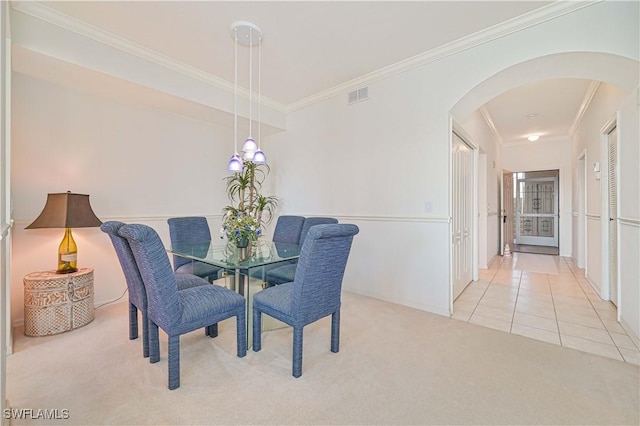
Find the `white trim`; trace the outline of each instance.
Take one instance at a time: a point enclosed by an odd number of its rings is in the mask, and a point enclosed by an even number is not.
[[[499,145],[503,145],[504,143],[487,108],[486,109],[486,104],[480,107],[479,111],[486,124],[489,128],[496,139],[498,141]]]
[[[430,223],[450,223],[452,218],[448,217],[402,216],[383,216],[361,215],[331,214],[305,214],[297,213],[303,216],[326,217],[332,217],[344,220],[383,222],[407,222]],[[130,223],[139,222],[165,221],[170,217],[184,216],[187,214],[171,214],[173,215],[151,216],[139,216],[111,218],[107,217],[101,217],[101,221],[117,220]],[[224,215],[208,215],[202,214],[201,216],[214,220],[219,219],[220,221]],[[27,224],[31,222],[24,220],[17,220],[15,224]],[[188,215],[193,216],[193,214]]]
[[[1,225],[0,228],[0,241],[6,237],[9,231],[13,225],[13,220],[9,222],[11,223],[6,223]]]
[[[592,81],[589,86],[580,107],[578,112],[569,130],[569,137],[573,136],[578,127],[592,100],[601,84],[601,81]]]
[[[634,219],[628,218],[618,217],[618,221],[620,225],[623,225],[635,227],[640,227],[640,219]]]

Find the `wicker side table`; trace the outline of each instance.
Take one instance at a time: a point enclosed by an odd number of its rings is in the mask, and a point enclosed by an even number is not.
[[[31,273],[24,277],[24,334],[28,336],[42,336],[60,333],[81,327],[91,322],[94,318],[93,268],[81,268],[76,273],[62,274],[56,274],[55,271],[37,272]]]

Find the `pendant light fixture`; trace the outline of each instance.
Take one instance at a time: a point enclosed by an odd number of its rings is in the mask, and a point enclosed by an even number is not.
[[[260,147],[261,137],[261,42],[258,45],[258,142],[257,149],[254,154],[252,161],[256,164],[267,164],[266,156]]]
[[[241,158],[238,154],[237,145],[237,135],[238,127],[237,120],[238,118],[237,103],[238,57],[238,40],[237,27],[233,26],[232,29],[232,36],[234,39],[234,138],[234,152],[228,164],[228,171],[233,172],[240,172],[243,168],[243,163]]]
[[[262,34],[260,29],[253,23],[244,21],[237,21],[232,24],[231,31],[232,38],[234,39],[234,147],[235,151],[228,164],[228,170],[234,172],[242,171],[243,165],[243,161],[251,161],[257,164],[266,164],[266,157],[253,137],[252,133],[253,123],[253,46],[260,46],[262,41]],[[238,109],[237,105],[238,67],[238,44],[249,47],[249,134],[243,145],[241,150],[243,154],[242,159],[237,150]],[[260,118],[261,101],[260,97],[261,83],[261,74],[260,70],[261,62],[261,50],[259,47],[258,70],[259,109],[258,126],[258,141],[260,138]]]

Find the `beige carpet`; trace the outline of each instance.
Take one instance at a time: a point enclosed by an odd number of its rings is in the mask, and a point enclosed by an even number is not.
[[[557,259],[556,257],[549,255],[545,256],[541,255],[524,253],[516,253],[514,256],[516,263],[514,269],[524,271],[537,272],[551,274],[558,274],[558,268],[555,259]]]
[[[16,335],[15,353],[7,359],[7,395],[12,408],[69,409],[69,419],[55,422],[39,420],[12,420],[12,425],[31,424],[97,425],[112,424],[134,425],[203,424],[389,424],[639,424],[639,370],[637,366],[407,308],[346,292],[343,298],[341,350],[337,355],[329,351],[330,320],[325,319],[305,329],[303,376],[297,380],[291,376],[291,329],[281,329],[263,333],[263,351],[249,352],[243,360],[235,357],[234,320],[221,323],[219,337],[208,339],[201,330],[181,338],[181,387],[174,391],[167,390],[166,336],[161,332],[161,362],[150,365],[141,355],[141,342],[127,340],[127,304],[110,305],[96,310],[96,319],[88,326],[56,336],[33,338]]]

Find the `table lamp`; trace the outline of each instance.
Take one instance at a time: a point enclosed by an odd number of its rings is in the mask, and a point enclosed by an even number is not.
[[[65,228],[65,233],[58,250],[58,267],[56,273],[63,274],[68,273],[77,272],[77,246],[72,235],[71,228],[86,227],[95,227],[99,226],[103,223],[97,218],[92,209],[89,202],[89,195],[79,194],[75,194],[68,191],[65,193],[60,193],[48,194],[46,203],[43,210],[35,221],[24,229],[51,228]]]

